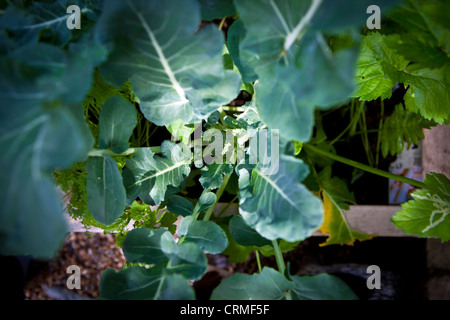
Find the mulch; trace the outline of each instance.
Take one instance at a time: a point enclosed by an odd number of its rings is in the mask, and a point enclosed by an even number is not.
[[[27,277],[24,289],[25,299],[30,300],[45,300],[90,299],[99,297],[99,286],[101,274],[108,268],[112,268],[116,270],[122,270],[125,260],[121,249],[115,245],[115,239],[113,235],[97,233],[92,234],[81,232],[76,232],[69,235],[66,239],[57,257],[52,260],[46,261],[32,260],[28,267]],[[81,289],[68,290],[66,284],[68,279],[73,273],[67,273],[67,268],[72,265],[76,265],[80,268],[81,276]]]

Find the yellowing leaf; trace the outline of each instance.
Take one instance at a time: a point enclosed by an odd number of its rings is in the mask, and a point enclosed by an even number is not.
[[[362,241],[372,239],[375,235],[364,234],[351,229],[346,220],[343,211],[349,209],[349,203],[355,203],[354,194],[350,193],[344,181],[336,177],[331,178],[331,167],[327,167],[319,173],[318,178],[322,190],[321,193],[323,201],[324,211],[324,222],[319,229],[323,234],[328,234],[328,238],[326,242],[321,244],[321,246],[336,244],[342,244],[351,245],[356,240]]]

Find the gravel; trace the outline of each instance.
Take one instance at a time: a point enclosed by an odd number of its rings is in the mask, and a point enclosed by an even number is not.
[[[125,259],[121,249],[115,245],[115,239],[113,235],[109,234],[105,235],[100,233],[90,234],[83,232],[74,232],[67,237],[57,257],[49,261],[44,261],[32,260],[28,267],[27,276],[24,288],[25,300],[60,300],[91,299],[99,297],[99,285],[101,274],[108,268],[112,268],[116,270],[121,270],[125,262]],[[68,290],[66,284],[68,279],[73,273],[67,273],[67,268],[72,265],[76,265],[80,268],[81,276],[81,289]]]

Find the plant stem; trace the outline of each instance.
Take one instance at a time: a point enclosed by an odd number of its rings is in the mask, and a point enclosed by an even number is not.
[[[214,204],[210,207],[207,210],[203,219],[204,221],[208,221],[210,218],[213,212],[214,208],[220,199],[221,195],[222,195],[231,176],[231,174],[228,174],[223,177],[223,181],[221,185],[216,193],[216,200]]]
[[[309,23],[312,19],[315,13],[320,5],[322,1],[323,0],[313,0],[311,4],[311,5],[306,13],[295,27],[287,36],[284,43],[284,51],[287,52],[292,45],[297,39],[299,35],[303,32]]]
[[[274,250],[275,256],[276,261],[279,272],[284,275],[285,271],[285,265],[281,250],[281,249],[277,240],[272,240],[272,245]]]
[[[227,204],[219,213],[217,216],[217,218],[221,216],[231,205],[238,197],[238,195],[237,195],[228,203]]]
[[[285,271],[286,269],[281,249],[279,245],[278,240],[272,240],[272,244],[274,251],[278,269],[280,273],[284,276],[285,276]],[[292,298],[290,290],[289,290],[283,294],[286,300],[292,300]]]
[[[381,113],[379,124],[379,131],[377,137],[376,156],[375,162],[375,166],[378,167],[379,161],[379,156],[381,144],[381,138],[380,140],[381,135],[381,131],[383,127],[384,106],[384,102],[383,99],[380,99]]]
[[[328,157],[335,160],[340,162],[354,167],[386,178],[395,180],[406,183],[419,188],[426,188],[425,184],[419,181],[398,175],[375,168],[346,158],[323,150],[309,144],[305,144],[304,147],[305,148]]]
[[[91,150],[88,154],[89,157],[100,156],[106,155],[113,156],[125,156],[133,154],[138,150],[136,149],[149,149],[154,153],[161,153],[161,151],[160,147],[144,147],[142,148],[130,148],[119,154],[115,153],[109,149],[97,149]]]
[[[262,270],[260,257],[259,255],[259,251],[257,250],[255,250],[255,254],[257,262],[258,270],[260,274]]]
[[[357,117],[352,117],[351,120],[346,128],[334,139],[330,142],[330,145],[332,145],[336,142],[349,130],[353,127],[355,123],[358,119]],[[352,107],[354,104],[354,99],[352,102]],[[358,114],[359,116],[359,113]]]
[[[195,221],[198,217],[198,216],[200,213],[199,208],[200,210],[200,206],[199,202],[197,202],[193,210],[193,212],[192,216]],[[211,189],[208,188],[204,189],[200,197],[200,198],[204,195],[210,191],[210,190]]]

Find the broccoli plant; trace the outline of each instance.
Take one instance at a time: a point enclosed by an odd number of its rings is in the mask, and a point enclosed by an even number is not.
[[[450,180],[441,173],[429,173],[423,183],[376,168],[379,158],[397,154],[423,138],[422,129],[450,122],[448,2],[444,1],[376,1],[383,14],[382,29],[366,28],[367,9],[374,1],[290,0],[215,0],[125,1],[59,0],[54,2],[14,1],[1,7],[0,59],[0,145],[2,149],[0,236],[2,254],[28,254],[45,258],[54,256],[68,231],[64,210],[87,227],[95,226],[114,233],[128,263],[122,271],[106,270],[100,280],[100,297],[107,299],[196,299],[190,281],[200,280],[207,271],[206,254],[224,254],[233,262],[243,262],[255,251],[260,271],[252,275],[234,274],[214,289],[211,299],[357,299],[356,294],[340,279],[327,273],[309,277],[292,275],[282,256],[318,230],[329,237],[323,245],[350,244],[375,237],[350,229],[342,212],[357,202],[349,184],[332,168],[336,161],[373,174],[411,184],[418,188],[391,221],[407,234],[450,240]],[[375,157],[368,151],[368,165],[339,155],[334,144],[347,135],[355,135],[357,126],[364,127],[369,101],[379,101],[381,112]],[[328,136],[321,118],[338,109],[351,115],[346,129],[336,136]],[[404,96],[391,115],[384,115],[383,103],[398,85],[404,89]],[[278,270],[260,265],[259,254],[275,257]],[[222,215],[233,202],[238,202],[239,211],[230,216]],[[222,211],[215,210],[219,202],[229,203]],[[66,10],[71,5],[77,6],[79,15]],[[64,206],[56,186],[64,192]],[[75,18],[79,27],[70,26]]]

